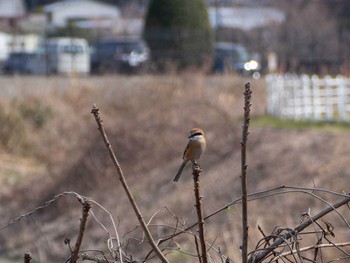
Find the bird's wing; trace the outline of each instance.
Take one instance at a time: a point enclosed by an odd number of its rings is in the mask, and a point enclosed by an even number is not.
[[[189,141],[184,151],[183,155],[183,159],[185,159],[186,152],[188,151],[190,144],[190,143]]]

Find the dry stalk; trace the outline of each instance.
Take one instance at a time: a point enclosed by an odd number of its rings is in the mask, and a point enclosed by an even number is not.
[[[196,203],[195,205],[197,213],[198,222],[199,230],[199,237],[200,241],[201,253],[199,260],[199,262],[203,263],[207,263],[208,262],[206,245],[204,231],[204,222],[202,208],[202,201],[201,203],[202,197],[200,195],[199,178],[201,170],[200,166],[196,163],[194,163],[192,167],[193,171],[194,187],[195,199]]]
[[[82,217],[81,219],[79,232],[77,240],[69,262],[71,263],[75,263],[78,260],[80,248],[82,243],[83,236],[84,234],[88,216],[91,208],[91,203],[89,200],[85,200],[83,203],[82,213]]]
[[[136,202],[130,191],[128,186],[121,168],[110,143],[104,130],[103,125],[102,119],[100,117],[99,112],[99,108],[94,104],[92,107],[91,112],[94,116],[97,124],[98,129],[100,132],[103,140],[108,151],[110,157],[116,169],[118,175],[118,179],[120,180],[123,187],[132,206],[142,228],[152,248],[156,254],[163,263],[168,263],[168,261],[162,253],[156,244],[151,234]]]
[[[198,242],[198,238],[195,234],[194,236],[194,240],[197,254],[198,260],[199,258],[199,263],[202,263],[201,255]]]
[[[276,236],[277,240],[269,246],[257,252],[253,252],[249,259],[249,263],[256,263],[261,262],[265,259],[279,247],[283,244],[289,239],[298,234],[310,225],[325,216],[329,213],[340,207],[349,203],[350,201],[350,196],[345,197],[345,198],[331,206],[328,207],[312,217],[310,217],[306,220],[304,222],[285,234],[281,236]]]
[[[111,262],[115,263],[117,261],[110,261],[104,258],[93,257],[88,255],[88,254],[85,253],[81,255],[82,259],[82,261],[92,261],[98,263],[113,263]]]
[[[310,195],[316,198],[318,197],[313,192],[321,192],[337,196],[346,198],[348,196],[345,194],[336,192],[321,188],[310,188],[291,186],[282,185],[280,186],[248,194],[249,201],[252,201],[261,199],[266,198],[277,195],[295,193],[301,193]],[[204,221],[205,221],[211,218],[235,205],[242,203],[242,199],[241,197],[234,200],[222,207],[204,217]],[[162,244],[162,243],[172,239],[175,237],[187,232],[191,229],[198,225],[198,222],[196,222],[191,225],[167,237],[159,239],[158,244]],[[330,207],[332,207],[330,204],[321,199],[319,199]],[[342,215],[338,214],[340,217]]]
[[[62,197],[68,195],[72,195],[78,198],[79,202],[81,202],[82,198],[83,197],[74,192],[64,192],[62,193],[57,195],[52,198],[51,200],[47,201],[42,205],[38,207],[31,211],[21,215],[11,220],[10,220],[8,224],[0,228],[0,231],[12,225],[17,223],[22,219],[26,217],[28,217],[37,212],[49,206],[58,200]]]
[[[242,129],[241,153],[241,177],[242,199],[242,232],[243,230],[242,237],[243,237],[242,244],[242,262],[247,263],[248,257],[248,217],[247,182],[247,175],[246,152],[246,148],[248,137],[249,132],[248,131],[250,120],[251,95],[252,91],[250,89],[250,83],[246,83],[245,87],[244,98],[244,117]]]
[[[294,250],[282,253],[272,259],[270,262],[274,262],[279,260],[290,255],[295,254],[299,252],[302,252],[310,250],[325,248],[344,247],[348,247],[350,246],[350,242],[343,242],[345,243],[327,244],[318,244],[301,248],[297,250],[295,248]]]
[[[24,263],[30,263],[32,258],[31,255],[30,251],[28,250],[24,255]]]

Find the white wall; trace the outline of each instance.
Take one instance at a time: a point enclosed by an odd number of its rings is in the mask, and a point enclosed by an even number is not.
[[[39,44],[40,40],[40,36],[34,34],[16,35],[12,35],[7,33],[1,32],[0,33],[0,61],[4,60],[8,57],[11,52],[25,51],[26,52],[34,52],[37,48]]]
[[[7,58],[10,51],[9,48],[10,48],[10,44],[9,44],[11,39],[11,35],[8,34],[3,32],[0,32],[0,61],[2,61]]]
[[[95,19],[104,19],[108,18],[114,20],[120,17],[120,12],[118,8],[114,6],[87,0],[78,0],[74,1],[65,1],[59,2],[46,6],[45,13],[50,14],[51,20],[49,23],[54,26],[65,26],[67,21],[70,19],[80,19],[78,18],[94,20]]]

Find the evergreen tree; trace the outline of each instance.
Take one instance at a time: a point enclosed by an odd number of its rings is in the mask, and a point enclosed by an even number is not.
[[[212,30],[210,25],[206,6],[203,0],[151,0],[146,18],[144,32],[144,37],[151,51],[152,60],[158,69],[162,69],[165,63],[169,61],[174,64],[181,70],[189,66],[200,66],[211,58],[213,45],[213,37]]]

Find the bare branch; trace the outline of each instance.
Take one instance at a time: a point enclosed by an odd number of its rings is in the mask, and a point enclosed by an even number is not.
[[[152,236],[149,230],[145,221],[144,220],[139,208],[134,199],[128,186],[121,168],[112,148],[110,143],[104,130],[103,125],[102,119],[100,117],[99,112],[99,108],[94,104],[92,107],[91,112],[94,116],[97,124],[98,129],[100,132],[103,140],[117,172],[119,180],[120,180],[123,187],[132,206],[142,228],[152,248],[156,254],[162,262],[167,263],[168,261],[159,249]]]
[[[193,237],[194,237],[194,240],[197,253],[199,261],[199,263],[202,263],[202,259],[198,243],[198,238],[195,234]]]
[[[194,162],[193,167],[192,165],[193,172],[194,188],[196,205],[195,203],[197,214],[199,229],[199,237],[201,249],[200,263],[206,263],[208,262],[206,245],[204,231],[204,224],[202,208],[202,203],[201,201],[202,197],[200,196],[199,179],[200,174],[201,170],[200,166],[196,163]]]
[[[24,263],[30,263],[32,258],[31,255],[30,251],[28,250],[24,255]]]
[[[248,211],[247,188],[247,174],[246,153],[246,149],[248,137],[249,132],[248,131],[250,120],[251,95],[252,91],[250,89],[250,83],[245,84],[244,101],[244,117],[242,129],[241,153],[241,177],[242,199],[242,232],[243,230],[242,237],[243,237],[242,244],[242,262],[247,263],[248,253]]]
[[[328,207],[320,212],[314,216],[309,218],[299,225],[292,230],[281,236],[278,236],[276,241],[268,247],[264,249],[263,248],[260,252],[254,253],[250,256],[249,261],[249,262],[254,263],[262,262],[266,257],[287,240],[299,233],[313,223],[336,209],[350,202],[350,196],[347,196],[347,197],[331,206]]]
[[[100,258],[95,256],[96,257],[89,256],[88,254],[84,253],[81,256],[83,261],[87,260],[88,261],[92,261],[98,263],[115,263],[117,262],[113,260],[113,261],[108,260],[104,258]]]
[[[291,193],[302,193],[310,195],[314,197],[317,196],[312,192],[322,192],[341,197],[346,197],[348,195],[320,188],[309,188],[289,186],[282,185],[277,187],[264,190],[252,193],[247,195],[249,201],[251,201],[265,198],[276,195]],[[237,198],[232,201],[224,206],[211,213],[204,218],[204,222],[205,221],[228,209],[232,206],[242,203],[242,198]],[[182,230],[171,235],[167,237],[160,239],[158,243],[160,244],[182,234],[187,232],[198,224],[198,222],[196,222]],[[293,189],[289,191],[288,189]]]
[[[289,252],[282,253],[277,256],[270,261],[268,262],[272,262],[277,261],[282,258],[293,254],[298,252],[302,252],[315,249],[324,248],[344,247],[346,247],[350,246],[350,242],[343,242],[345,243],[327,244],[318,244],[301,248],[297,250],[287,251]]]
[[[83,202],[82,215],[78,237],[72,254],[70,259],[70,263],[76,263],[77,260],[79,256],[79,253],[83,237],[85,230],[86,225],[88,216],[89,215],[89,211],[91,208],[91,202],[88,200],[87,200]]]
[[[68,195],[72,195],[78,198],[79,202],[82,203],[82,201],[85,198],[74,192],[64,192],[62,193],[57,195],[52,198],[51,200],[47,201],[42,205],[36,208],[31,211],[17,217],[9,221],[9,223],[3,227],[0,228],[0,230],[2,230],[18,222],[22,219],[26,217],[30,216],[35,213],[49,206],[58,200],[62,197]]]

